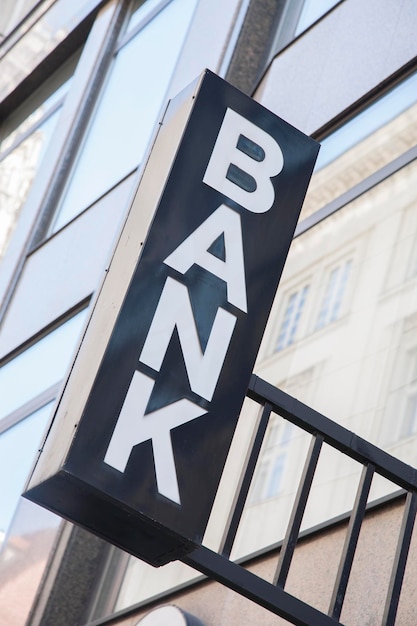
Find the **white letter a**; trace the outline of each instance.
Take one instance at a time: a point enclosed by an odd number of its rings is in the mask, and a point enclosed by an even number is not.
[[[225,281],[227,285],[227,298],[229,302],[244,312],[247,313],[247,303],[243,247],[240,214],[223,204],[214,212],[193,232],[165,259],[164,263],[184,274],[194,263]],[[209,252],[209,248],[222,234],[224,237],[225,257],[224,261]]]

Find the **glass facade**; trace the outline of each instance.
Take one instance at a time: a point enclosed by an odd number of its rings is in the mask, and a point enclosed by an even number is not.
[[[73,61],[53,79],[49,81],[17,111],[12,114],[1,126],[0,147],[0,258],[5,253],[7,245],[11,237],[23,206],[27,199],[29,192],[43,159],[48,146],[58,123],[66,93],[70,85],[70,76],[74,68]]]
[[[85,319],[86,311],[82,311],[63,324],[0,368],[0,385],[2,392],[0,407],[0,489],[2,496],[2,508],[0,516],[0,533],[5,534],[8,528],[43,434],[51,414],[52,406],[51,402],[43,403],[43,394],[49,390],[56,390],[56,386],[63,379],[83,323]],[[29,406],[39,397],[40,408],[31,412]],[[10,416],[16,416],[11,423]]]
[[[315,171],[301,215],[301,220],[321,209],[412,148],[417,142],[416,120],[417,116],[417,74],[413,74],[384,95],[322,140],[322,146],[316,165]]]
[[[1,77],[0,92],[0,99],[2,100],[11,94],[15,88],[43,62],[54,49],[67,37],[69,33],[85,19],[88,14],[97,4],[96,0],[75,0],[69,4],[67,0],[58,0],[54,3],[49,2],[39,3],[39,7],[33,16],[29,16],[28,24],[22,23],[15,34],[11,41],[5,40],[5,52],[0,59],[0,73]],[[22,2],[11,2],[18,10]]]
[[[416,354],[417,336],[412,339],[417,311],[417,287],[415,269],[417,226],[414,208],[416,200],[411,181],[417,176],[416,161],[376,185],[369,184],[369,189],[322,221],[319,210],[407,151],[414,143],[405,129],[413,118],[415,92],[408,88],[416,79],[412,76],[323,140],[322,153],[310,186],[299,224],[317,212],[317,223],[293,240],[255,371],[260,376],[327,416],[412,465],[417,462],[416,441],[416,387],[412,356]],[[309,437],[277,416],[273,416],[256,469],[232,556],[237,558],[261,550],[283,538],[309,443]],[[337,454],[329,448],[323,453],[303,522],[303,529],[311,528],[352,509],[361,469],[358,464]],[[195,574],[180,563],[164,566],[156,577],[151,568],[134,559],[130,559],[116,606],[119,610],[145,598],[152,588],[164,589],[186,580],[192,580]],[[370,499],[376,499],[396,490],[389,481],[374,481]],[[242,419],[252,423],[256,407],[252,406],[242,413]],[[236,443],[236,455],[242,457],[242,446]],[[138,592],[137,580],[147,580]],[[391,390],[386,382],[398,379]],[[365,152],[368,156],[365,169],[362,159]],[[371,127],[361,120],[372,119]]]
[[[29,12],[34,8],[37,3],[37,0],[21,0],[17,2],[13,2],[13,0],[4,0],[2,7],[2,10],[0,18],[0,35],[1,39],[5,38]]]
[[[137,168],[142,161],[156,122],[161,113],[164,97],[197,0],[177,0],[164,7],[159,2],[160,10],[155,16],[151,11],[147,13],[147,2],[131,17],[134,24],[138,18],[138,14],[148,19],[137,33],[123,45],[116,55],[110,75],[66,190],[53,227],[56,231]],[[134,81],[131,74],[132,67],[136,67]],[[160,46],[161,37],[164,41],[164,47]],[[147,62],[138,63],[141,58]]]
[[[198,0],[108,1],[100,12],[92,29],[91,23],[99,2],[59,0],[53,3],[41,2],[13,33],[13,41],[6,38],[5,54],[0,55],[0,97],[6,102],[15,87],[76,29],[85,36],[83,41],[75,37],[57,71],[40,73],[46,80],[15,106],[5,109],[9,114],[0,118],[0,208],[1,254],[7,261],[0,269],[9,267],[18,241],[26,241],[8,285],[9,292],[3,292],[6,316],[10,310],[9,301],[16,310],[16,288],[19,300],[25,296],[34,316],[42,319],[42,325],[30,324],[36,332],[28,339],[25,321],[29,309],[8,317],[7,323],[17,338],[21,327],[24,340],[21,345],[4,341],[6,352],[0,348],[0,544],[0,622],[6,626],[21,626],[28,618],[42,580],[47,574],[53,547],[66,536],[59,518],[20,497],[51,416],[51,411],[86,316],[85,302],[91,297],[91,280],[72,302],[64,289],[56,298],[68,301],[65,321],[51,317],[46,327],[44,306],[40,298],[57,265],[57,231],[63,232],[58,265],[66,273],[74,254],[80,253],[79,242],[85,239],[82,224],[91,221],[91,217],[66,233],[65,226],[91,205],[102,224],[104,264],[111,231],[128,207],[129,194],[125,187],[134,183],[133,174],[142,163],[157,120],[163,110],[167,90]],[[116,43],[102,89],[89,93],[88,89],[98,72],[89,60],[113,39]],[[61,165],[47,164],[50,186],[42,193],[50,196],[48,212],[43,215],[42,194],[30,195],[37,174],[46,172],[43,163],[46,152],[58,158]],[[71,130],[64,136],[62,128],[70,128],[71,122],[82,130],[79,141],[70,148]],[[118,204],[113,210],[117,216],[106,224],[107,205],[113,196]],[[56,204],[50,233],[45,226],[50,220],[51,201]],[[28,272],[34,276],[30,283],[18,279]],[[7,600],[18,595],[21,601],[13,606]],[[89,77],[84,69],[89,62],[93,69]],[[61,201],[57,193],[66,178]],[[90,32],[82,23],[88,15]],[[13,251],[9,254],[9,242],[13,239]],[[78,121],[90,118],[88,126]],[[68,162],[75,162],[70,173]],[[42,283],[36,288],[36,276]],[[97,241],[92,249],[100,250]]]
[[[2,309],[0,347],[0,624],[15,626],[36,623],[47,594],[56,546],[63,552],[69,524],[20,497],[84,323],[91,298],[101,283],[119,226],[123,220],[172,84],[184,86],[207,66],[216,71],[223,66],[235,20],[249,4],[234,0],[227,4],[211,0],[79,0],[30,3],[7,4],[0,47],[0,280]],[[381,76],[377,75],[353,96],[349,106],[340,106],[321,128],[332,128],[325,136],[256,365],[257,375],[411,465],[417,465],[417,78],[411,58]],[[309,436],[274,414],[263,444],[232,555],[239,559],[268,548],[283,538],[309,444]],[[98,573],[95,594],[85,611],[86,623],[164,594],[196,580],[200,575],[179,562],[155,569],[114,549],[109,566]],[[360,472],[359,466],[326,449],[319,465],[302,528],[306,531],[352,509]],[[244,457],[259,417],[257,404],[247,400],[204,543],[217,550]],[[283,54],[284,61],[325,20],[340,10],[336,1],[297,3],[286,42],[302,34]],[[314,111],[315,100],[309,96],[310,77],[299,78],[306,57],[296,59],[285,89],[300,80],[299,107]],[[387,481],[374,481],[371,500],[391,494],[394,486]],[[339,94],[321,75],[310,78],[336,102]],[[226,8],[233,17],[220,35]],[[347,92],[355,82],[352,76],[346,82]],[[4,338],[13,325],[13,341]],[[344,0],[346,11],[355,2]],[[209,21],[214,11],[217,26]],[[36,197],[32,193],[41,178]]]
[[[13,518],[13,522],[7,537],[7,541],[0,552],[0,614],[3,626],[20,626],[26,622],[36,599],[39,588],[48,569],[49,556],[59,540],[63,527],[62,519],[43,508],[21,498]]]
[[[0,501],[0,619],[6,626],[17,626],[26,620],[47,564],[48,555],[54,544],[61,521],[58,517],[36,505],[28,502],[20,497],[49,423],[58,385],[63,379],[86,316],[86,310],[83,310],[18,355],[0,367]],[[18,596],[20,601],[14,603],[9,600]]]
[[[321,220],[319,214],[316,224],[304,231],[292,243],[256,370],[260,376],[349,429],[412,465],[417,463],[415,370],[417,303],[417,286],[414,262],[417,231],[416,202],[413,181],[417,173],[417,161],[412,161],[379,183],[370,182],[366,191],[358,191],[357,197]],[[415,94],[406,89],[416,80],[413,76],[361,114],[359,118],[373,118],[373,132],[354,118],[323,141],[323,153],[307,195],[305,207],[311,206],[325,176],[334,196],[321,196],[333,202],[336,190],[341,195],[363,177],[362,154],[367,153],[370,172],[374,173],[376,164],[384,166],[398,157],[401,148],[404,152],[411,147],[401,139],[404,126],[413,115]],[[277,526],[284,533],[288,518],[279,511],[288,510],[288,500],[295,491],[299,477],[298,467],[304,457],[308,438],[299,431],[289,444],[283,469],[285,473],[285,492],[259,506],[253,498],[248,502],[241,526],[235,554],[259,549],[277,539]],[[312,503],[303,520],[304,527],[313,526],[350,509],[360,470],[353,461],[348,468],[329,453],[329,461],[322,461],[324,479],[317,478],[313,487]],[[260,494],[268,490],[268,452],[265,448],[260,458],[254,484]],[[377,499],[395,489],[390,483],[381,481],[373,486],[372,497]],[[261,527],[260,520],[272,518],[275,523],[268,540],[268,530],[256,531]],[[383,112],[376,121],[376,111]],[[387,155],[392,146],[392,159]],[[371,148],[375,158],[369,159]]]

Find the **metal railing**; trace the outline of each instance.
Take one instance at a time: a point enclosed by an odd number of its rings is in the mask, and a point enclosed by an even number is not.
[[[374,474],[379,474],[406,491],[406,499],[396,552],[394,557],[382,621],[382,626],[394,626],[417,508],[417,472],[414,468],[399,460],[253,374],[247,396],[264,407],[257,430],[219,553],[202,546],[183,557],[182,561],[269,610],[298,626],[335,626],[341,624],[340,617],[360,532],[365,515],[369,492]],[[270,418],[271,413],[275,413],[312,435],[311,442],[295,499],[286,534],[280,551],[275,576],[270,583],[229,559]],[[285,591],[285,586],[292,559],[299,535],[300,528],[323,443],[327,444],[361,464],[363,468],[357,491],[356,499],[350,517],[339,565],[327,615]]]

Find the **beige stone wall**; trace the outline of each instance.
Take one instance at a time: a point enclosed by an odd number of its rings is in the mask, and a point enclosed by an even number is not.
[[[379,626],[381,622],[405,499],[400,498],[368,513],[363,525],[350,579],[341,619],[343,624],[350,626]],[[179,593],[166,596],[164,600],[141,609],[127,617],[110,622],[116,626],[136,626],[142,617],[157,606],[173,604],[199,618],[207,626],[244,626],[249,625],[276,626],[289,623],[218,583],[206,581],[194,585]],[[294,556],[285,590],[322,611],[327,612],[348,522],[342,522],[300,540]],[[400,626],[414,626],[417,622],[417,608],[415,602],[417,567],[417,541],[414,532],[396,623]],[[266,580],[271,580],[276,566],[278,553],[276,551],[249,563],[248,568]]]

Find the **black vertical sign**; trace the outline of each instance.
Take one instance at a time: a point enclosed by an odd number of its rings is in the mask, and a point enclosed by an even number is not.
[[[173,557],[150,556],[135,545],[128,519],[144,523],[150,534],[173,538],[166,552],[183,542],[188,550],[203,537],[245,394],[318,151],[315,142],[207,70],[202,81],[144,246],[64,465],[59,474],[78,484],[79,492],[96,494],[91,500],[80,496],[77,514],[62,509],[63,513],[125,549],[156,563]]]

